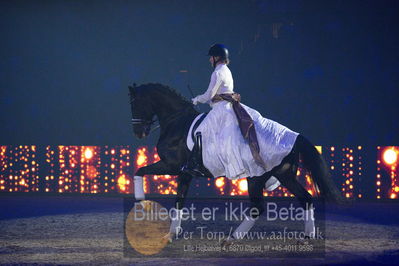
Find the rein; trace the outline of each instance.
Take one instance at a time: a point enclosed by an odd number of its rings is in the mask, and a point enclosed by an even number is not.
[[[132,121],[132,125],[147,125],[151,126],[155,123],[158,122],[158,125],[153,128],[151,128],[150,133],[154,131],[159,128],[160,128],[159,120],[158,118],[150,120],[141,119],[137,118],[132,118],[131,123]],[[166,121],[169,122],[177,117],[186,111],[186,109],[190,108],[192,106],[187,106],[180,111],[173,114],[166,118]]]

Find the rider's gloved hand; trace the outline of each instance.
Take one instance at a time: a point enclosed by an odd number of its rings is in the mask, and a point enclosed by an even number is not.
[[[197,97],[191,99],[193,104],[195,105],[199,104],[198,103]]]

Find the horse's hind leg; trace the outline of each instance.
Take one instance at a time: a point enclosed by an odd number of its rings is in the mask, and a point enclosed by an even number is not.
[[[251,209],[253,209],[257,210],[255,215],[252,215],[252,218],[256,218],[261,215],[264,211],[264,200],[263,191],[266,182],[271,176],[269,171],[267,174],[266,172],[263,176],[249,177],[247,178],[248,186],[248,194],[250,199],[251,205]]]
[[[277,177],[283,186],[287,188],[299,201],[305,211],[305,237],[314,237],[315,232],[314,217],[314,213],[312,201],[312,197],[301,184],[297,181],[296,176],[298,166],[297,165],[297,158],[294,158],[288,162],[285,162],[272,174]]]
[[[303,136],[299,135],[296,141],[297,147],[302,159],[305,168],[311,172],[311,176],[313,180],[317,185],[320,190],[321,195],[327,200],[338,203],[344,203],[345,201],[342,196],[340,191],[337,188],[333,180],[330,172],[326,162],[324,158],[317,150],[311,142]]]

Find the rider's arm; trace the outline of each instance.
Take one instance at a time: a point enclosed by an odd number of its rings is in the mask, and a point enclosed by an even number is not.
[[[192,100],[198,102],[203,103],[209,103],[211,100],[216,94],[222,82],[222,80],[221,73],[216,71],[212,73],[210,82],[207,90],[204,94],[200,95],[199,95]]]

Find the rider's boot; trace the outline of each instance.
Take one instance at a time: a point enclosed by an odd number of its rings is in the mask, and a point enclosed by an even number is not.
[[[203,165],[202,154],[202,137],[201,132],[197,132],[196,134],[195,143],[192,151],[187,162],[181,169],[182,172],[188,174],[192,176],[198,176],[203,177],[207,176]]]

